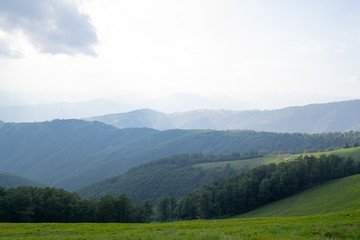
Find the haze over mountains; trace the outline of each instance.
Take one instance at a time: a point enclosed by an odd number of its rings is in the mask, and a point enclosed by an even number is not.
[[[3,188],[7,189],[10,188],[15,188],[21,186],[25,186],[42,187],[46,187],[46,185],[32,180],[24,177],[11,174],[7,173],[0,173],[0,187]]]
[[[324,96],[320,95],[302,94],[282,94],[276,93],[270,94],[258,94],[254,95],[233,97],[221,95],[207,96],[202,96],[194,94],[185,94],[179,93],[161,97],[141,96],[131,94],[114,97],[101,98],[89,100],[82,99],[80,95],[78,99],[69,99],[64,96],[57,97],[55,102],[48,96],[43,93],[33,92],[12,92],[0,91],[0,120],[7,122],[27,122],[44,121],[56,119],[62,119],[85,118],[102,115],[127,112],[145,108],[167,113],[192,111],[199,109],[209,109],[214,110],[223,109],[236,111],[260,109],[277,109],[290,106],[296,106],[314,103],[330,102],[349,99],[344,97]]]
[[[175,129],[215,129],[219,130],[232,129],[249,129],[259,131],[284,132],[319,133],[326,132],[343,132],[353,130],[360,130],[360,100],[337,102],[322,104],[313,104],[300,107],[291,107],[275,110],[262,111],[258,110],[250,111],[208,110],[198,110],[180,113],[164,113],[148,109],[137,110],[131,112],[107,115],[89,118],[86,120],[91,120],[103,122],[119,128],[129,128],[146,127],[160,130]]]

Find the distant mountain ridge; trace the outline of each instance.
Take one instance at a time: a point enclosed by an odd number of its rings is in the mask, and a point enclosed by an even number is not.
[[[46,187],[46,185],[30,179],[24,177],[11,174],[7,173],[0,173],[0,187],[7,189],[10,188],[14,188],[22,186],[45,187]]]
[[[314,104],[297,107],[288,107],[283,109],[262,111],[258,110],[239,111],[219,110],[197,110],[180,113],[164,113],[148,109],[144,109],[123,113],[113,114],[88,118],[86,120],[103,122],[119,128],[140,127],[146,127],[160,130],[175,129],[213,129],[217,130],[236,129],[246,129],[258,131],[283,132],[295,133],[293,132],[312,133],[357,131],[360,130],[360,100],[352,100],[350,101],[335,102],[322,104]]]

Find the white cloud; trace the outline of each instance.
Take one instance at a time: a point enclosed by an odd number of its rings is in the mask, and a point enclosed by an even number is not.
[[[60,53],[69,54],[82,53],[90,55],[96,55],[92,45],[97,44],[97,36],[94,27],[91,25],[89,16],[79,12],[78,7],[74,2],[57,0],[48,1],[38,0],[18,0],[14,1],[0,0],[0,29],[10,34],[16,34],[19,30],[26,36],[28,41],[37,49],[43,53],[57,54]],[[12,57],[12,51],[1,51],[1,54]]]
[[[351,76],[357,73],[360,60],[360,43],[353,33],[359,29],[351,20],[342,17],[347,12],[356,14],[360,8],[358,4],[349,5],[333,2],[329,5],[313,1],[271,2],[263,0],[251,1],[220,1],[216,0],[202,1],[185,0],[179,1],[158,0],[154,1],[139,0],[0,0],[0,54],[13,57],[20,53],[27,57],[20,59],[0,57],[0,90],[62,91],[64,97],[101,97],[120,95],[125,93],[148,94],[159,96],[179,92],[198,94],[205,96],[211,94],[221,94],[226,96],[257,95],[272,92],[293,92],[360,97],[357,87],[346,82],[344,76]],[[77,53],[94,54],[95,50],[97,58]],[[360,81],[354,78],[353,82]]]

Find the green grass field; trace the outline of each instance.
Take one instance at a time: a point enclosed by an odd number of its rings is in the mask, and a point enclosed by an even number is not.
[[[319,186],[317,186],[311,189],[275,202],[236,217],[267,217],[280,216],[284,217],[293,216],[301,216],[321,214],[346,211],[355,211],[360,210],[360,175],[355,175],[340,179],[334,180]]]
[[[289,156],[284,154],[274,155],[269,155],[265,157],[245,160],[230,161],[218,162],[208,163],[194,164],[193,167],[200,167],[204,169],[217,168],[224,168],[228,164],[236,169],[241,169],[246,168],[250,169],[261,165],[273,163],[280,163],[281,161],[294,160],[301,155],[305,156],[306,155],[311,155],[318,156],[323,154],[327,155],[334,154],[344,157],[350,157],[350,156],[354,158],[354,160],[360,161],[360,146],[355,148],[341,149],[333,151],[323,152],[311,153],[297,154]]]
[[[74,224],[40,223],[39,224],[7,223],[0,223],[0,239],[106,239],[167,239],[171,240],[186,239],[208,240],[219,239],[326,239],[360,239],[360,211],[353,211],[351,212],[334,213],[323,215],[300,217],[255,218],[237,219],[213,220],[205,220],[187,221],[167,223],[133,224],[84,224],[86,223]]]

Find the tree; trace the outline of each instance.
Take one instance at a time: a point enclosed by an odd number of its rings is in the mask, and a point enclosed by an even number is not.
[[[135,209],[134,210],[134,205],[131,199],[129,198],[124,194],[121,194],[115,201],[115,205],[117,216],[117,222],[125,223],[128,222],[132,222]]]
[[[158,219],[163,222],[168,221],[175,218],[176,200],[168,195],[164,195],[159,201],[157,205],[157,211]]]
[[[154,212],[153,209],[154,206],[152,202],[148,200],[146,200],[141,203],[135,206],[134,217],[134,222],[139,223],[146,223],[151,221],[151,218]]]
[[[98,204],[98,221],[101,222],[116,222],[117,220],[117,213],[116,209],[115,202],[116,201],[114,197],[110,195],[104,195],[100,200]]]
[[[206,190],[202,190],[199,195],[197,207],[198,217],[202,219],[206,219],[211,217],[212,215],[213,217],[213,204],[211,200],[211,194],[210,192]]]

